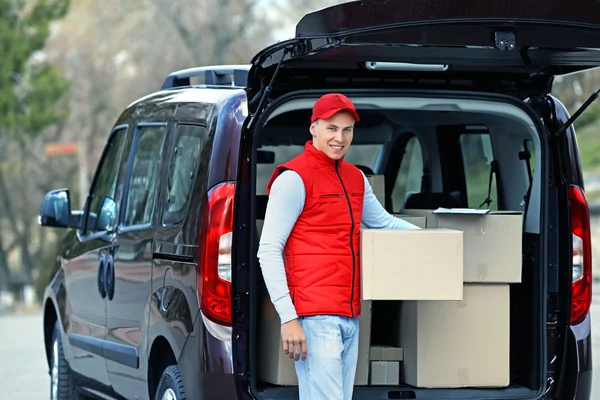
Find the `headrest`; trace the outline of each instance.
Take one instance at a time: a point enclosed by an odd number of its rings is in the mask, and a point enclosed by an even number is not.
[[[416,193],[409,196],[404,207],[406,209],[436,209],[440,207],[449,208],[460,208],[461,206],[460,201],[448,193]]]
[[[362,165],[355,165],[357,168],[361,170],[364,174],[368,176],[369,175],[375,175],[374,171],[370,168],[366,166]]]

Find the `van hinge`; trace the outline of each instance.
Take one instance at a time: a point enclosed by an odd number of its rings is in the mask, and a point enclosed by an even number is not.
[[[252,116],[247,126],[248,131],[252,127],[255,119],[257,115],[259,115],[262,110],[267,99],[268,98],[280,68],[284,60],[287,53],[293,54],[296,49],[288,47],[283,48],[283,53],[281,59],[278,63],[274,72],[268,85],[262,92],[258,106],[256,110]]]
[[[528,46],[524,46],[519,52],[522,61],[528,74],[532,78],[546,74],[542,67],[534,67],[528,54],[529,48]]]
[[[515,35],[514,31],[494,31],[495,44],[496,48],[502,51],[512,51],[515,49],[516,45]]]

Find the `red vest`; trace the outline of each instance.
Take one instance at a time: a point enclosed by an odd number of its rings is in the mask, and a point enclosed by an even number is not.
[[[275,178],[286,169],[292,170],[299,174],[304,183],[306,195],[304,208],[291,232],[284,249],[284,257],[287,279],[291,297],[299,316],[326,314],[353,317],[360,315],[360,285],[359,233],[362,216],[364,193],[364,177],[358,168],[342,160],[336,161],[314,147],[310,140],[306,145],[303,153],[286,163],[277,167],[267,187],[268,194]]]

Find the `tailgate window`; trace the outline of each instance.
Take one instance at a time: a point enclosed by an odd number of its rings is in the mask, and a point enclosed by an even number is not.
[[[492,175],[491,190],[490,189],[490,174],[492,161],[494,160],[490,137],[488,133],[469,133],[460,135],[460,145],[462,156],[468,203],[469,208],[482,208],[486,206],[483,202],[488,196],[488,190],[490,190],[489,196],[491,197],[492,201],[487,208],[494,210],[498,210],[498,194],[496,184],[496,175]]]

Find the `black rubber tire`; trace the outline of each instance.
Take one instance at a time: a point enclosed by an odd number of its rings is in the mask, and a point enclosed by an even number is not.
[[[156,393],[155,400],[161,400],[165,392],[170,389],[174,393],[177,400],[186,400],[186,397],[184,389],[183,383],[180,372],[178,366],[174,365],[166,368],[163,373],[160,380]]]
[[[57,321],[54,327],[50,353],[50,364],[51,368],[50,373],[50,399],[53,399],[53,386],[52,371],[55,360],[54,359],[57,355],[58,377],[56,400],[82,400],[86,398],[79,393],[74,383],[71,371],[68,363],[64,356],[62,340],[58,323]],[[57,351],[55,353],[54,349],[55,343],[57,347]]]

